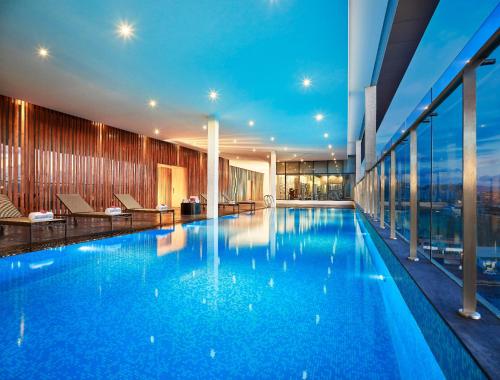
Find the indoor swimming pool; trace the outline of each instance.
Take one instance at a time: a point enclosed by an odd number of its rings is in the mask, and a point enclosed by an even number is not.
[[[9,257],[0,260],[0,379],[135,378],[155,379],[194,378],[308,379],[327,378],[440,379],[446,376],[355,210],[322,209],[269,209],[221,218],[217,221],[202,221],[153,230]]]

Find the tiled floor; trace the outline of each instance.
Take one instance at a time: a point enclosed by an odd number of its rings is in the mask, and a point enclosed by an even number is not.
[[[51,227],[37,227],[33,228],[32,243],[31,248],[28,243],[29,239],[29,233],[28,228],[15,226],[4,226],[3,234],[0,234],[0,257],[61,245],[67,243],[73,243],[122,234],[130,233],[130,225],[128,220],[118,221],[114,222],[113,231],[110,231],[110,225],[107,220],[86,218],[78,218],[78,224],[74,224],[73,218],[67,218],[67,242],[64,241],[64,225],[58,224]],[[133,217],[133,231],[138,231],[158,227],[160,222],[159,216],[154,214],[146,214],[136,213]],[[196,220],[206,219],[206,213],[195,215],[180,215],[180,209],[175,209],[176,223],[184,223]],[[232,208],[227,206],[224,210],[221,206],[219,209],[219,215],[228,215],[233,214]],[[163,217],[163,226],[172,225],[172,220],[171,213]],[[250,212],[250,205],[240,205],[240,212]],[[257,209],[265,207],[263,202],[257,202],[256,207]]]

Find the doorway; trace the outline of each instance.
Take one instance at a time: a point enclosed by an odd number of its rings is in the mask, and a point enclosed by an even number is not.
[[[168,165],[158,165],[157,170],[157,196],[158,204],[165,204],[171,207],[180,207],[182,200],[188,197],[187,168]]]

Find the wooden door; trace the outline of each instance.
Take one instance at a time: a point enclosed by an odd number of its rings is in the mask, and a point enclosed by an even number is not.
[[[171,207],[172,197],[172,170],[168,167],[162,165],[158,165],[157,170],[157,200],[158,204],[165,204]]]

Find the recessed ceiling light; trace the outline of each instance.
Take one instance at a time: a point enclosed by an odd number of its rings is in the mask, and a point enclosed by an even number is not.
[[[236,156],[236,159],[239,159],[239,156]]]
[[[252,120],[249,120],[248,124],[251,128],[252,127],[255,125],[255,122]]]
[[[157,105],[157,101],[153,99],[149,100],[149,103],[148,103],[151,108],[155,108]]]
[[[237,143],[237,140],[235,139],[233,139],[233,143]]]
[[[314,117],[317,122],[320,122],[324,119],[324,115],[321,113],[319,113],[314,116],[316,117]]]
[[[40,46],[39,48],[38,46],[37,52],[38,56],[40,56],[42,58],[47,58],[49,55],[49,50],[47,48]]]
[[[302,81],[302,86],[305,88],[309,88],[312,84],[312,80],[308,77],[304,77]]]
[[[269,159],[271,157],[268,155],[266,155],[266,158]]]
[[[270,141],[274,141],[276,139],[274,137],[270,137]]]
[[[135,30],[133,25],[125,21],[123,21],[118,24],[117,29],[117,34],[125,40],[128,40],[135,36],[134,35]]]
[[[329,134],[328,133],[324,133],[323,136],[324,138],[328,138],[329,136]]]
[[[252,151],[255,152],[256,152],[256,148],[253,148]]]
[[[292,155],[295,157],[297,157],[297,154]]]
[[[328,149],[332,150],[330,149],[332,149],[332,145],[330,143],[328,146]]]
[[[208,96],[211,101],[214,102],[218,100],[219,96],[218,92],[216,90],[210,89],[212,90],[209,90]]]
[[[157,136],[160,132],[159,129],[155,129],[154,132]]]
[[[304,159],[302,158],[299,160],[302,162],[304,162]]]
[[[284,150],[287,151],[288,149],[288,147],[284,147]]]
[[[207,130],[207,125],[204,125],[202,126],[203,130]]]

